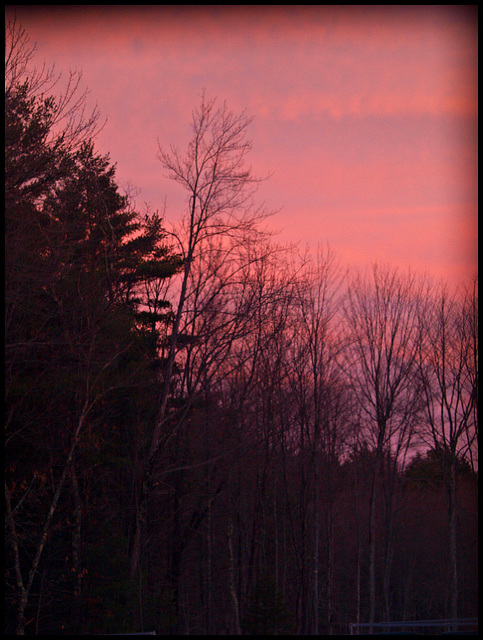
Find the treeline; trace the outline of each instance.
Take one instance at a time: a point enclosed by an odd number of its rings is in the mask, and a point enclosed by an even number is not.
[[[155,630],[161,634],[310,634],[347,632],[349,622],[477,616],[477,281],[454,293],[417,275],[378,265],[364,273],[344,273],[329,249],[310,257],[276,243],[265,227],[268,214],[253,201],[258,181],[247,164],[249,119],[204,98],[193,114],[191,142],[186,150],[159,147],[160,173],[174,179],[186,193],[186,212],[173,224],[151,211],[141,214],[116,183],[115,166],[93,147],[100,114],[87,113],[77,74],[71,74],[62,92],[54,98],[52,71],[30,69],[33,49],[20,25],[8,23],[6,38],[5,116],[6,199],[6,427],[5,431],[6,577],[6,634],[91,634]]]

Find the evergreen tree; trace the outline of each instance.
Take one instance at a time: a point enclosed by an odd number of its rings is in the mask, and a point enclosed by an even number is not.
[[[127,417],[120,418],[120,403],[137,403],[155,379],[153,338],[167,314],[160,313],[146,326],[142,291],[150,280],[171,277],[180,263],[165,244],[160,216],[142,217],[130,205],[128,197],[120,194],[109,157],[96,154],[92,140],[72,139],[72,129],[55,130],[60,107],[55,98],[33,90],[34,81],[28,76],[13,82],[6,78],[5,123],[6,197],[6,395],[7,629],[24,633],[27,622],[45,620],[39,631],[64,632],[74,610],[80,620],[81,578],[85,573],[82,532],[89,513],[87,492],[95,481],[105,480],[105,491],[92,499],[97,523],[113,517],[122,533],[124,523],[119,510],[102,510],[101,502],[112,498],[109,488],[133,465],[121,440],[134,426]],[[123,551],[120,547],[114,554],[122,564]],[[159,300],[158,307],[167,309],[168,303]],[[133,442],[134,433],[125,439]]]

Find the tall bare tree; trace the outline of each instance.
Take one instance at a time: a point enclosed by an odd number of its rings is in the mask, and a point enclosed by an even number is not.
[[[365,437],[374,454],[374,464],[369,522],[369,622],[374,623],[376,604],[376,554],[377,538],[376,519],[380,505],[380,482],[384,469],[383,462],[389,457],[397,460],[405,455],[414,437],[415,420],[421,404],[419,382],[417,371],[417,356],[421,334],[418,318],[418,305],[422,296],[422,282],[410,273],[402,275],[395,269],[374,264],[371,272],[363,277],[358,275],[349,283],[344,308],[346,323],[346,347],[344,353],[345,372],[361,408],[361,416],[365,425]],[[384,581],[387,587],[388,581],[387,576]]]
[[[323,251],[320,246],[315,258],[307,262],[299,275],[291,320],[293,334],[286,365],[288,369],[292,396],[298,412],[299,434],[299,446],[301,454],[300,483],[301,530],[300,549],[301,620],[303,625],[301,632],[319,634],[319,596],[321,589],[319,584],[320,564],[319,554],[322,504],[326,505],[328,571],[326,584],[330,627],[332,600],[332,540],[331,495],[321,496],[321,486],[331,473],[331,464],[337,456],[337,446],[341,433],[336,434],[330,405],[338,374],[335,363],[337,344],[334,320],[338,305],[338,292],[341,282],[341,272],[332,250]],[[331,492],[330,481],[326,487]]]
[[[462,457],[472,458],[478,428],[477,417],[478,358],[477,351],[478,299],[477,280],[475,279],[471,288],[451,295],[445,286],[441,286],[437,292],[422,309],[421,321],[425,336],[419,347],[419,369],[424,392],[427,429],[426,440],[435,451],[441,465],[448,495],[450,586],[449,614],[452,619],[457,618],[458,606],[457,512],[457,501],[456,492],[458,459]]]
[[[237,115],[228,110],[227,106],[215,107],[215,100],[207,101],[203,93],[199,109],[194,110],[192,123],[193,135],[185,154],[173,145],[168,151],[160,145],[158,156],[167,178],[176,181],[187,193],[187,211],[178,224],[173,226],[170,232],[183,261],[183,268],[179,279],[176,299],[173,303],[173,320],[170,333],[167,337],[166,355],[158,413],[147,456],[131,555],[131,576],[135,576],[139,563],[142,531],[146,513],[146,501],[150,491],[153,461],[162,444],[173,435],[173,429],[165,431],[168,403],[171,392],[176,357],[189,331],[196,341],[199,337],[196,332],[207,330],[208,301],[211,305],[210,333],[214,323],[218,325],[217,336],[221,338],[220,324],[224,322],[214,318],[219,310],[220,299],[243,269],[240,260],[251,260],[249,247],[254,246],[263,236],[260,225],[266,215],[263,210],[254,206],[253,197],[259,180],[246,165],[246,157],[252,146],[246,136],[250,120],[244,113]],[[232,314],[231,325],[238,322]],[[196,312],[201,306],[203,314]]]

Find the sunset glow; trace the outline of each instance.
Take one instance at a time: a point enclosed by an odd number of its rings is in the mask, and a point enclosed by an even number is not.
[[[253,142],[251,161],[256,174],[269,177],[260,187],[259,196],[268,209],[278,211],[269,221],[281,242],[328,243],[345,265],[362,266],[377,260],[426,272],[455,284],[466,280],[477,267],[477,20],[474,11],[445,6],[381,7],[275,7],[242,6],[237,8],[141,7],[43,7],[7,7],[7,15],[14,14],[37,46],[36,63],[55,64],[57,72],[78,68],[83,70],[83,84],[107,121],[97,140],[98,150],[111,155],[121,187],[131,183],[139,192],[137,202],[140,209],[146,201],[153,210],[166,208],[166,218],[177,219],[183,202],[177,186],[165,179],[156,156],[159,143],[184,146],[189,138],[191,114],[203,89],[233,110],[254,117],[249,133]]]

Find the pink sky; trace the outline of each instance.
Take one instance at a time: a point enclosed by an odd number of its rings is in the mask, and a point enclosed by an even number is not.
[[[245,109],[254,119],[249,131],[253,144],[251,161],[256,173],[271,176],[260,188],[259,195],[269,209],[279,210],[269,224],[280,231],[279,240],[312,245],[328,242],[344,265],[363,266],[376,260],[431,273],[454,284],[467,279],[477,265],[477,24],[475,10],[444,6],[382,7],[279,6],[271,8],[248,5],[236,8],[164,6],[19,7],[15,7],[17,17],[37,46],[37,62],[55,63],[57,71],[80,68],[93,105],[96,101],[107,123],[97,140],[98,151],[110,153],[121,186],[130,183],[139,190],[138,207],[147,201],[153,209],[161,209],[167,200],[166,218],[178,218],[184,195],[164,177],[157,156],[157,140],[167,147],[171,142],[183,147],[189,139],[191,112],[198,103],[202,89],[237,112]]]

